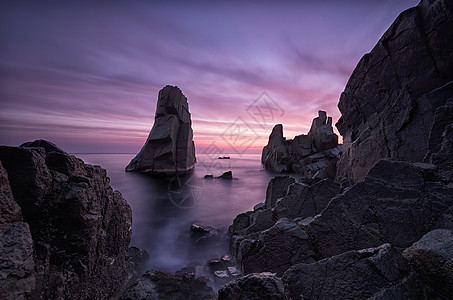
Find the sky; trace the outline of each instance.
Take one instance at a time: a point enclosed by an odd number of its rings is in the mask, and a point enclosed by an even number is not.
[[[166,85],[178,85],[188,99],[197,153],[221,152],[227,154],[259,153],[267,141],[274,124],[283,124],[285,137],[291,138],[299,134],[306,134],[318,110],[325,110],[335,123],[340,117],[337,103],[351,73],[361,57],[370,51],[398,14],[419,2],[411,0],[357,1],[200,1],[179,1],[38,1],[2,1],[0,5],[0,145],[17,146],[24,142],[42,138],[53,142],[69,153],[137,153],[143,145],[154,122],[158,91]]]

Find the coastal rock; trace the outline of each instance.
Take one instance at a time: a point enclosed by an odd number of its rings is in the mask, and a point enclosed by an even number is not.
[[[233,179],[232,171],[228,171],[226,172],[225,172],[220,176],[216,178],[231,180]]]
[[[436,128],[435,119],[436,110],[447,103],[448,99],[453,97],[453,24],[453,7],[448,0],[427,1],[423,0],[417,6],[402,12],[369,53],[364,55],[353,72],[340,98],[338,106],[342,115],[336,125],[343,138],[343,153],[337,165],[337,180],[349,186],[363,179],[375,163],[385,157],[412,162],[422,161],[429,150],[434,139],[430,140],[430,133],[443,132],[444,128]]]
[[[330,200],[326,208],[313,218],[297,219],[280,218],[276,224],[264,231],[256,233],[252,236],[241,236],[240,230],[236,235],[232,234],[231,246],[245,274],[256,272],[274,272],[280,276],[292,265],[299,262],[312,262],[348,251],[376,247],[384,243],[390,243],[397,248],[405,248],[410,246],[432,228],[453,203],[453,190],[437,182],[430,181],[432,176],[423,168],[411,163],[381,159],[364,180]],[[300,198],[296,203],[303,203],[309,199]]]
[[[339,185],[330,179],[325,179],[325,180],[309,185],[299,183],[295,183],[290,186],[286,195],[279,200],[274,209],[274,218],[280,218],[284,217],[291,218],[302,218],[313,217],[319,214],[323,210],[325,209],[332,198],[340,193]]]
[[[446,298],[450,297],[453,293],[453,231],[446,229],[438,229],[429,232],[402,253],[404,256],[421,276],[422,280],[430,289],[436,292],[432,295],[441,295]]]
[[[34,247],[28,224],[24,222],[15,222],[7,224],[0,224],[0,298],[9,300],[22,299],[30,299],[36,285],[36,278],[34,270],[35,264],[33,257]]]
[[[137,282],[128,288],[120,298],[120,299],[124,300],[147,299],[145,300],[166,299],[172,299],[205,300],[217,299],[216,295],[208,285],[206,279],[202,278],[196,278],[194,272],[178,272],[175,274],[170,274],[156,270],[152,270],[146,272]]]
[[[276,205],[276,200],[283,197],[287,194],[288,188],[289,186],[295,182],[295,179],[289,176],[276,176],[270,180],[267,187],[265,204],[267,208],[272,208]]]
[[[271,273],[257,273],[255,274],[251,274],[235,280],[228,283],[221,288],[218,293],[218,299],[222,300],[247,299],[251,300],[272,299],[286,299],[283,288],[283,285],[280,279]]]
[[[337,159],[341,152],[341,147],[338,146],[338,136],[333,132],[332,123],[332,119],[323,111],[318,111],[318,117],[313,120],[311,128],[308,135],[299,135],[291,140],[287,140],[283,135],[283,128],[282,124],[275,125],[269,137],[268,144],[263,148],[261,161],[265,168],[277,172],[296,172],[312,178],[317,172],[320,179],[329,178],[333,179],[334,174],[330,172],[325,173],[324,170],[332,159]]]
[[[416,275],[410,273],[410,269],[402,256],[389,244],[385,244],[380,247],[348,252],[310,264],[303,263],[292,266],[282,277],[286,295],[290,299],[423,299],[423,295],[420,293],[421,285]]]
[[[142,149],[131,161],[126,168],[126,171],[172,174],[181,172],[185,172],[193,168],[196,162],[195,153],[195,148],[193,140],[193,133],[191,125],[191,119],[187,99],[178,87],[168,85],[159,91],[155,120],[153,127]]]
[[[11,189],[14,199],[21,208],[24,220],[30,228],[35,268],[35,288],[32,293],[32,297],[53,298],[75,298],[82,299],[114,297],[119,291],[127,279],[128,266],[127,252],[131,231],[131,209],[119,192],[112,190],[105,170],[98,166],[85,165],[82,160],[66,153],[49,142],[40,140],[17,147],[0,146],[0,160],[8,174]],[[17,274],[19,279],[24,274]]]
[[[0,160],[0,224],[12,223],[15,222],[22,221],[22,215],[20,207],[14,200],[10,185],[8,178],[8,175]]]

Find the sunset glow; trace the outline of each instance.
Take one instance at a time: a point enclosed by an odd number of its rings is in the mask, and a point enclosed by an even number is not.
[[[319,109],[326,110],[336,123],[340,115],[337,106],[339,97],[351,73],[362,55],[369,51],[399,13],[418,1],[359,1],[275,2],[267,1],[258,4],[229,1],[224,3],[198,1],[192,4],[157,2],[112,3],[102,2],[94,4],[72,2],[39,4],[35,3],[22,4],[5,2],[0,5],[0,144],[18,145],[26,141],[42,138],[54,142],[68,152],[135,153],[140,150],[153,124],[158,91],[167,84],[179,86],[188,98],[197,153],[202,153],[213,146],[228,154],[262,151],[274,124],[282,123],[287,139],[306,132]],[[262,105],[263,92],[271,103],[276,103],[281,110],[262,119],[250,112],[254,105]],[[232,130],[240,133],[239,139],[231,138]]]

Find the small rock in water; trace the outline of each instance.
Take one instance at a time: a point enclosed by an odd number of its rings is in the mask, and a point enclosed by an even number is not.
[[[217,270],[219,271],[215,271],[214,274],[216,277],[224,279],[229,277],[229,276],[226,270]]]
[[[213,175],[209,174],[208,174],[203,177],[206,179],[212,179],[215,177]]]
[[[229,273],[232,275],[230,276],[236,277],[241,275],[241,273],[236,267],[232,266],[227,268]]]
[[[229,171],[225,172],[220,176],[216,178],[228,179],[231,180],[229,179],[233,179],[232,172],[233,171]]]

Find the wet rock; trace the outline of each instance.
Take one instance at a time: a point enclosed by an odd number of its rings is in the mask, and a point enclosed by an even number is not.
[[[322,176],[321,180],[328,177],[323,171],[328,165],[331,160],[341,153],[341,148],[338,147],[338,137],[333,131],[331,117],[327,117],[326,112],[319,110],[318,117],[313,120],[311,128],[308,135],[299,135],[291,140],[287,140],[283,135],[283,126],[280,124],[275,125],[269,138],[268,144],[263,148],[262,155],[262,162],[265,168],[277,172],[295,172],[310,177],[319,172],[318,176]],[[337,155],[331,155],[337,152]]]
[[[404,256],[421,276],[422,280],[429,288],[433,297],[441,295],[446,298],[450,297],[453,293],[453,231],[446,229],[438,229],[429,232],[402,253]]]
[[[214,176],[209,174],[208,174],[203,177],[206,179],[214,179]]]
[[[129,273],[128,277],[129,279],[128,286],[135,282],[138,278],[140,278],[143,273],[145,266],[146,263],[149,258],[149,255],[147,251],[134,246],[130,246],[127,253],[128,257],[129,265]]]
[[[230,180],[233,179],[232,171],[226,171],[228,172],[224,172],[221,176],[217,177],[218,178]]]
[[[182,299],[205,300],[216,299],[216,295],[210,287],[208,286],[205,278],[196,278],[194,272],[179,272],[175,274],[171,274],[156,270],[152,270],[146,272],[136,283],[128,288],[120,298],[123,300],[148,299]]]
[[[29,225],[34,247],[35,280],[36,284],[31,296],[38,298],[75,298],[82,299],[108,297],[115,297],[127,279],[128,265],[126,254],[131,232],[131,209],[119,192],[112,190],[105,170],[98,166],[85,165],[82,160],[66,153],[49,142],[38,140],[19,147],[0,146],[0,159],[7,173],[14,199],[21,208],[24,222]],[[57,160],[63,165],[56,165],[53,159],[56,153],[62,159]],[[15,275],[21,279],[23,273]]]
[[[296,264],[286,271],[282,279],[285,289],[286,296],[290,299],[414,299],[423,299],[423,295],[419,293],[421,286],[417,276],[411,273],[409,268],[403,257],[387,243],[380,247],[348,252],[310,264]]]
[[[437,1],[421,1],[418,6],[402,12],[377,43],[370,53],[364,55],[353,72],[340,98],[338,106],[342,115],[336,125],[344,140],[343,153],[337,167],[337,180],[351,185],[362,180],[377,161],[386,157],[412,162],[422,161],[431,147],[430,133],[437,135],[445,130],[435,125],[435,111],[453,97],[453,47],[453,33],[451,29],[453,25],[453,10],[449,1],[441,0]]]
[[[284,294],[283,287],[281,280],[272,273],[260,273],[256,274],[251,274],[233,281],[225,285],[218,291],[218,300],[237,299],[248,299],[252,300],[271,299],[286,299]]]
[[[159,91],[155,121],[150,133],[144,146],[134,159],[132,159],[125,171],[145,172],[162,174],[171,174],[185,172],[193,168],[196,162],[193,138],[193,132],[191,126],[191,119],[187,99],[178,87],[168,85]]]
[[[205,246],[210,244],[223,243],[227,243],[227,230],[224,228],[215,228],[211,226],[203,224],[197,224],[195,223],[191,225],[190,232],[190,236],[192,240],[194,246]]]

